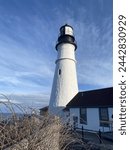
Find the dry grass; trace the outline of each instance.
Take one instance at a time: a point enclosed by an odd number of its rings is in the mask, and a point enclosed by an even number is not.
[[[36,114],[27,115],[27,110],[23,107],[19,105],[13,104],[11,103],[7,97],[6,96],[7,101],[6,102],[0,101],[0,111],[3,105],[4,105],[8,111],[8,113],[11,113],[11,117],[5,121],[0,120],[0,150],[51,150],[63,150],[76,149],[72,147],[76,144],[81,147],[85,149],[89,149],[86,144],[84,144],[79,136],[74,132],[72,132],[71,128],[64,124],[58,117],[54,116],[40,116]],[[15,111],[16,108],[20,110],[21,112],[25,114],[25,116],[20,119]],[[1,119],[3,116],[2,117],[3,114],[1,110],[1,112]]]

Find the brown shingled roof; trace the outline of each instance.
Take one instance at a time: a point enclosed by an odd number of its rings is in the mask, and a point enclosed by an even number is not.
[[[94,107],[92,108],[97,107],[113,107],[113,87],[111,87],[109,88],[99,89],[95,90],[80,92],[67,104],[67,107],[71,108],[84,107],[92,107],[90,108]]]

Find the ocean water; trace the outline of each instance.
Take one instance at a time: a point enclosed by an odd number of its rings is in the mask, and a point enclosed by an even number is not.
[[[13,116],[13,114],[11,113],[0,113],[0,122],[4,120],[7,120],[12,118]],[[21,118],[25,115],[24,114],[18,113],[14,114],[18,117],[16,118]]]

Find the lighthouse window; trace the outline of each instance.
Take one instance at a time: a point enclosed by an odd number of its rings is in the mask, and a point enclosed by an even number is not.
[[[61,30],[61,35],[64,35],[65,33],[65,29],[63,27]]]
[[[61,69],[59,69],[59,75],[61,75]]]
[[[73,35],[73,31],[70,27],[66,27],[65,30],[65,34]]]

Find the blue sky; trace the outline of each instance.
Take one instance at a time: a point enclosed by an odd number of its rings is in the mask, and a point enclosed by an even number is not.
[[[59,28],[66,23],[70,24],[73,27],[78,47],[76,52],[77,66],[77,72],[79,89],[80,91],[100,88],[112,86],[112,63],[113,59],[112,44],[112,0],[48,0],[0,0],[0,93],[6,95],[12,102],[38,108],[43,106],[48,105],[51,89],[55,67],[55,62],[57,55],[55,48],[56,41],[59,33]],[[6,99],[0,94],[1,101]]]

